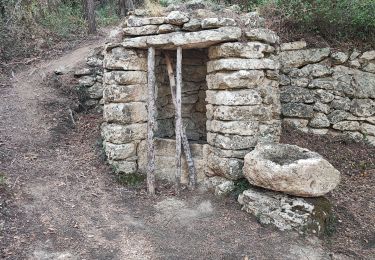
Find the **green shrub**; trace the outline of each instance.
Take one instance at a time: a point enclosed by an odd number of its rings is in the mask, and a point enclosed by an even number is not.
[[[351,0],[333,0],[329,1],[325,0],[275,0],[273,1],[268,1],[263,3],[263,6],[273,4],[277,7],[277,11],[287,20],[294,23],[297,29],[299,28],[308,31],[313,31],[327,37],[333,37],[339,39],[344,39],[360,37],[361,40],[366,41],[370,41],[375,38],[375,0],[359,0],[355,1]]]
[[[101,7],[96,11],[97,19],[99,26],[107,26],[116,24],[120,19],[117,13],[117,7],[115,3],[110,2],[110,3],[107,4]]]

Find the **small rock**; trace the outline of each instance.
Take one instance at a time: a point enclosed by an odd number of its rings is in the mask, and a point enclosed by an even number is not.
[[[325,114],[321,113],[317,113],[311,121],[310,120],[309,126],[317,128],[323,128],[328,127],[330,126],[330,122]]]
[[[374,60],[375,58],[375,50],[370,51],[364,52],[360,58],[362,59],[369,60]]]
[[[66,66],[62,66],[58,67],[58,68],[54,70],[54,73],[57,75],[62,75],[66,74],[70,72],[70,69]]]
[[[241,19],[247,27],[252,28],[250,29],[264,27],[265,25],[265,19],[261,17],[260,17],[258,12],[251,12],[241,16]]]
[[[85,76],[92,74],[92,70],[88,68],[81,68],[83,69],[79,69],[74,72],[74,76],[78,77]]]
[[[349,58],[348,54],[347,54],[343,52],[333,52],[331,55],[331,57],[333,61],[334,64],[341,64],[345,63],[348,59]]]
[[[282,43],[280,46],[280,50],[282,51],[295,50],[299,50],[305,48],[307,45],[308,44],[304,41],[294,41],[296,42]]]
[[[236,26],[237,24],[235,20],[230,18],[205,18],[207,19],[203,19],[201,26],[203,29],[207,29],[216,28],[227,26]]]
[[[188,22],[189,20],[188,14],[178,11],[171,11],[166,18],[167,22],[174,25],[181,25]]]
[[[360,130],[360,126],[359,122],[355,121],[342,121],[333,125],[333,128],[337,130],[346,131],[355,131]]]
[[[230,180],[228,180],[216,186],[215,191],[215,195],[220,196],[224,196],[230,194],[235,188],[234,182]]]
[[[197,31],[201,29],[201,20],[195,19],[190,19],[189,22],[188,22],[184,24],[182,29],[186,31]]]
[[[176,26],[169,24],[162,24],[164,25],[160,25],[157,32],[159,34],[174,32],[179,30],[181,29],[177,26]]]
[[[244,33],[247,39],[252,40],[259,41],[263,41],[267,43],[274,44],[275,44],[279,42],[279,36],[274,32],[268,29],[253,29]]]

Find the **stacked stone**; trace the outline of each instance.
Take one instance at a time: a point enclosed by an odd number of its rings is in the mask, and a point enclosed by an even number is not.
[[[282,113],[285,122],[303,131],[318,134],[339,134],[344,133],[357,139],[367,138],[371,142],[375,144],[375,51],[369,51],[362,53],[355,51],[350,53],[334,51],[328,48],[314,49],[306,49],[306,42],[301,42],[286,43],[281,46],[280,60],[283,73],[280,78],[281,91]]]
[[[131,174],[137,172],[137,149],[140,141],[145,139],[147,134],[147,110],[146,106],[147,94],[147,60],[146,53],[142,51],[120,47],[107,48],[103,64],[105,69],[104,76],[104,90],[103,94],[104,106],[104,119],[105,123],[102,126],[103,145],[109,162],[117,173]]]
[[[103,104],[102,100],[103,94],[103,59],[102,48],[95,49],[93,54],[89,56],[86,60],[87,67],[79,69],[75,71],[74,76],[78,78],[78,88],[79,98],[81,103],[85,108],[89,109],[99,107]]]
[[[206,118],[205,93],[207,89],[206,78],[207,51],[203,50],[183,50],[182,72],[183,76],[182,99],[182,114],[183,124],[186,128],[187,136],[189,140],[200,141],[206,141]],[[157,137],[175,137],[175,108],[172,99],[170,87],[170,83],[165,63],[165,59],[162,53],[156,57],[157,66],[156,70],[158,91],[156,103],[157,107]],[[174,63],[175,52],[170,52],[169,55]]]
[[[258,142],[277,142],[279,139],[281,126],[279,117],[280,109],[278,86],[277,80],[279,65],[273,56],[278,39],[277,35],[271,31],[263,29],[256,29],[245,33],[250,42],[244,43],[223,43],[209,48],[209,61],[207,67],[208,74],[207,79],[208,90],[206,94],[207,108],[207,141],[209,145],[205,149],[207,164],[206,175],[211,176],[221,176],[231,180],[235,180],[243,177],[242,169],[244,156],[255,147]]]

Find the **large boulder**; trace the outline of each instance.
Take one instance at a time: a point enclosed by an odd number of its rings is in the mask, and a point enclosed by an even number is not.
[[[321,196],[333,190],[338,184],[340,180],[340,173],[331,164],[316,153],[294,145],[271,143],[266,144],[258,144],[254,150],[245,156],[243,172],[248,181],[253,185],[276,191],[278,191],[293,195],[305,197],[312,197]]]

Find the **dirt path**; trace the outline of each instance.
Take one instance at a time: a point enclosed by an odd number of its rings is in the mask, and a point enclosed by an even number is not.
[[[68,106],[69,100],[53,88],[42,83],[45,76],[62,65],[72,68],[82,62],[92,48],[101,43],[96,43],[78,49],[50,62],[45,62],[17,74],[11,84],[0,89],[0,172],[7,176],[8,189],[11,195],[7,208],[0,221],[1,257],[8,259],[330,259],[318,239],[302,237],[293,233],[281,233],[268,228],[261,227],[254,218],[239,210],[238,204],[231,198],[223,200],[215,198],[208,194],[190,194],[186,191],[179,198],[170,196],[165,192],[153,199],[147,198],[141,190],[133,190],[117,184],[111,175],[110,170],[100,159],[96,144],[99,137],[98,125],[100,119],[89,115],[80,116],[75,129],[69,128]]]

